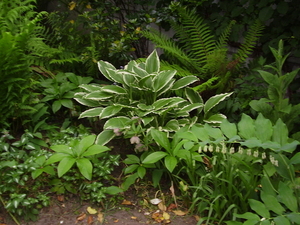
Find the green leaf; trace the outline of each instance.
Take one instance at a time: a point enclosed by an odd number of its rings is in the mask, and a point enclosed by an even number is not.
[[[115,134],[113,130],[104,130],[99,134],[98,135],[96,139],[95,144],[100,145],[104,145],[106,144],[110,141],[115,137]]]
[[[43,169],[37,169],[33,171],[32,170],[32,174],[31,172],[32,179],[35,179],[39,176],[44,172]]]
[[[289,214],[287,214],[287,218],[292,222],[295,224],[299,223],[300,219],[300,213],[299,212],[295,213],[297,212],[293,212]]]
[[[250,139],[256,136],[255,133],[255,128],[253,119],[249,116],[245,114],[242,114],[242,117],[239,123],[238,122],[239,136],[240,136],[246,139]]]
[[[75,159],[78,168],[80,172],[86,179],[91,180],[92,178],[92,173],[93,167],[91,161],[86,158],[81,158],[76,161]]]
[[[247,212],[243,214],[238,214],[234,213],[234,214],[237,218],[241,218],[249,220],[257,221],[256,223],[260,221],[260,217],[257,215],[253,213]]]
[[[60,101],[63,106],[70,109],[73,109],[73,101],[70,99],[61,99],[61,101]]]
[[[160,67],[160,63],[158,55],[156,50],[154,50],[148,57],[145,62],[145,69],[149,74],[154,73],[160,72],[159,71]]]
[[[83,156],[89,156],[99,154],[110,150],[111,149],[105,146],[99,145],[93,145],[87,149],[82,155]]]
[[[135,155],[127,155],[127,157],[123,162],[126,164],[135,164],[133,163],[139,164],[140,162],[140,158]]]
[[[254,123],[256,132],[256,137],[263,142],[270,141],[273,133],[273,129],[272,122],[269,120],[263,117],[264,116],[260,113]]]
[[[104,129],[112,129],[119,128],[121,129],[130,128],[130,123],[131,119],[127,117],[123,116],[118,116],[120,117],[115,117],[108,120],[104,125]]]
[[[173,156],[168,155],[164,158],[164,162],[166,167],[169,171],[170,172],[172,173],[177,164],[177,159]]]
[[[137,168],[138,177],[139,176],[142,180],[143,178],[144,177],[146,173],[146,169],[144,167],[140,166]]]
[[[152,164],[157,162],[161,159],[165,157],[167,155],[169,155],[165,152],[159,151],[155,152],[154,152],[147,156],[142,162],[144,164]]]
[[[47,165],[60,161],[64,158],[70,156],[69,154],[61,153],[57,153],[53,154],[46,162],[46,166]]]
[[[61,177],[72,168],[72,167],[76,161],[76,159],[70,156],[66,156],[68,157],[64,157],[60,162],[57,168],[58,172],[58,176]]]
[[[268,20],[272,17],[274,10],[270,7],[272,6],[268,6],[263,8],[262,8],[259,13],[259,18],[262,22],[266,22]]]
[[[181,78],[174,83],[171,89],[172,90],[178,90],[183,88],[199,80],[196,76],[193,76],[189,75],[191,76],[186,76],[182,78]]]
[[[274,220],[275,224],[282,225],[280,224],[285,225],[291,225],[290,221],[289,221],[285,216],[281,215],[274,218]]]
[[[52,109],[53,113],[55,113],[60,109],[62,105],[61,106],[61,101],[59,100],[55,100],[57,101],[54,101],[52,105]]]
[[[300,164],[300,152],[299,152],[295,154],[290,160],[290,164]]]
[[[295,195],[294,194],[293,190],[286,184],[280,181],[278,190],[279,194],[278,199],[279,197],[279,201],[283,203],[289,209],[293,212],[297,212],[298,210],[297,199]]]
[[[79,144],[76,146],[74,148],[77,153],[77,156],[81,156],[87,149],[95,143],[96,135],[90,135],[85,137],[81,140],[80,140]]]
[[[265,218],[270,218],[270,214],[268,210],[262,202],[252,199],[250,199],[248,200],[251,208],[253,210],[259,215]]]
[[[229,93],[225,93],[217,95],[214,96],[210,98],[205,102],[204,107],[204,113],[206,114],[213,108],[222,101],[226,98],[230,96],[233,92]]]
[[[268,115],[269,118],[271,114],[272,116],[272,113],[273,109],[271,105],[269,104],[270,100],[263,98],[262,98],[258,100],[252,100],[249,104],[254,111],[255,109],[255,111],[263,113],[264,115]]]
[[[138,174],[136,173],[133,174],[127,177],[123,183],[122,184],[122,188],[125,192],[132,184],[134,184],[137,178],[138,178]]]
[[[112,106],[107,106],[107,107],[103,109],[99,116],[100,119],[108,118],[113,116],[119,112],[122,108],[121,106],[117,106],[111,105]]]
[[[151,129],[150,133],[151,133],[152,138],[162,147],[169,152],[171,151],[170,147],[170,143],[166,132],[163,132],[155,129]]]
[[[287,12],[289,8],[288,3],[284,1],[280,1],[277,6],[276,8],[279,13],[285,15]]]
[[[278,143],[282,145],[286,144],[288,140],[288,136],[289,132],[287,127],[280,118],[279,118],[273,128],[273,134],[272,139],[273,141]]]
[[[79,119],[87,117],[98,117],[101,113],[103,111],[103,107],[98,107],[94,108],[87,110],[80,114]]]
[[[153,169],[152,176],[152,180],[154,188],[156,188],[160,182],[162,176],[164,172],[162,169],[155,169],[154,171]]]
[[[226,119],[227,120],[223,120],[220,126],[221,130],[228,139],[229,137],[229,139],[237,135],[237,128],[235,124],[236,123],[231,123]]]
[[[139,166],[138,164],[133,164],[129,166],[124,169],[124,173],[125,175],[131,173],[135,171]]]
[[[104,192],[111,195],[115,195],[124,191],[124,190],[118,187],[114,186],[110,186],[106,188],[105,187]]]
[[[220,139],[224,139],[223,133],[222,133],[220,129],[215,127],[211,127],[210,125],[206,124],[204,126],[205,133],[208,134],[208,135],[216,140]]]
[[[261,198],[263,201],[267,209],[268,209],[274,212],[278,215],[282,215],[285,210],[278,201],[277,198],[272,195],[270,195],[266,193],[263,191],[261,191]]]

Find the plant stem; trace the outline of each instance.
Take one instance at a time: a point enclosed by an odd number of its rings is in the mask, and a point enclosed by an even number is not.
[[[20,224],[17,219],[16,219],[12,213],[7,210],[7,211],[11,217],[17,225],[21,225]],[[5,204],[3,199],[2,198],[0,194],[0,200],[2,203],[5,209]]]

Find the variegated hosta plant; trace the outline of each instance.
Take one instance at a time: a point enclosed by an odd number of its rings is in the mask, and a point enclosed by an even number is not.
[[[103,86],[96,84],[85,84],[80,86],[84,91],[75,94],[77,102],[92,108],[82,113],[79,118],[90,117],[98,117],[101,119],[108,119],[104,125],[104,131],[99,134],[96,141],[97,144],[105,144],[115,136],[117,130],[122,132],[130,137],[138,136],[142,134],[146,136],[148,129],[152,127],[169,132],[177,131],[182,126],[195,123],[198,119],[198,115],[203,111],[205,114],[204,119],[208,119],[209,111],[219,102],[231,94],[223,94],[208,100],[209,104],[204,104],[200,95],[187,86],[198,80],[196,76],[187,76],[176,80],[176,70],[160,70],[160,61],[155,49],[144,62],[131,61],[122,69],[117,69],[110,63],[103,61],[98,61],[98,66],[101,73],[113,84]],[[181,90],[184,94],[180,97],[175,95],[177,90]],[[193,110],[194,117],[192,119],[190,114]]]

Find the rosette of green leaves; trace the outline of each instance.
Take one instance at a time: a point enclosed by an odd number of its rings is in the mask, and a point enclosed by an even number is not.
[[[133,123],[137,122],[131,118],[139,118],[144,127],[163,127],[164,130],[171,131],[176,131],[182,126],[190,122],[190,112],[193,111],[200,113],[203,107],[203,101],[200,95],[186,86],[198,80],[196,76],[188,76],[175,80],[176,70],[160,70],[160,62],[156,51],[153,51],[144,62],[131,61],[122,69],[116,69],[112,64],[102,61],[98,62],[99,69],[104,76],[114,84],[103,86],[92,84],[79,86],[85,91],[76,93],[76,100],[81,104],[92,107],[92,108],[82,113],[79,118],[88,117],[98,117],[101,119],[108,119],[104,126],[104,130],[98,137],[96,143],[104,144],[114,137],[113,129],[125,129],[130,128]],[[180,90],[184,93],[184,97],[177,97],[175,91]]]

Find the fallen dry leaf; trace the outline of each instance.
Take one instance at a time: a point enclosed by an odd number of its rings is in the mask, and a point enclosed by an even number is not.
[[[119,222],[119,219],[117,219],[112,222],[117,223]]]
[[[167,209],[167,211],[170,211],[178,207],[175,205],[177,204],[171,203]]]
[[[137,218],[138,217],[132,216],[131,219],[136,220]]]
[[[64,200],[64,195],[58,195],[57,198],[58,201],[63,202]]]
[[[86,215],[87,214],[83,213],[79,215],[76,220],[76,224],[78,221],[81,221],[85,219]]]
[[[194,219],[195,218],[197,222],[198,220],[199,222],[200,218],[198,215],[194,215]]]
[[[163,212],[163,217],[165,220],[169,220],[170,219],[170,215],[166,212]]]
[[[97,220],[101,223],[103,223],[104,217],[102,213],[100,211],[97,216]]]
[[[183,216],[187,214],[187,213],[180,210],[173,210],[173,214],[174,213],[179,216]]]
[[[88,220],[87,221],[88,225],[89,225],[93,223],[93,218],[90,214],[90,216],[88,216]]]
[[[156,222],[161,223],[164,219],[163,215],[161,213],[157,212],[156,212],[152,214],[152,220],[153,218]]]
[[[87,207],[87,210],[89,214],[96,214],[97,212],[97,210],[93,208],[89,207]]]
[[[167,209],[167,207],[163,204],[165,203],[161,202],[158,204],[158,208],[162,211],[166,211]]]
[[[132,202],[124,199],[122,203],[120,204],[125,205],[133,205]]]

